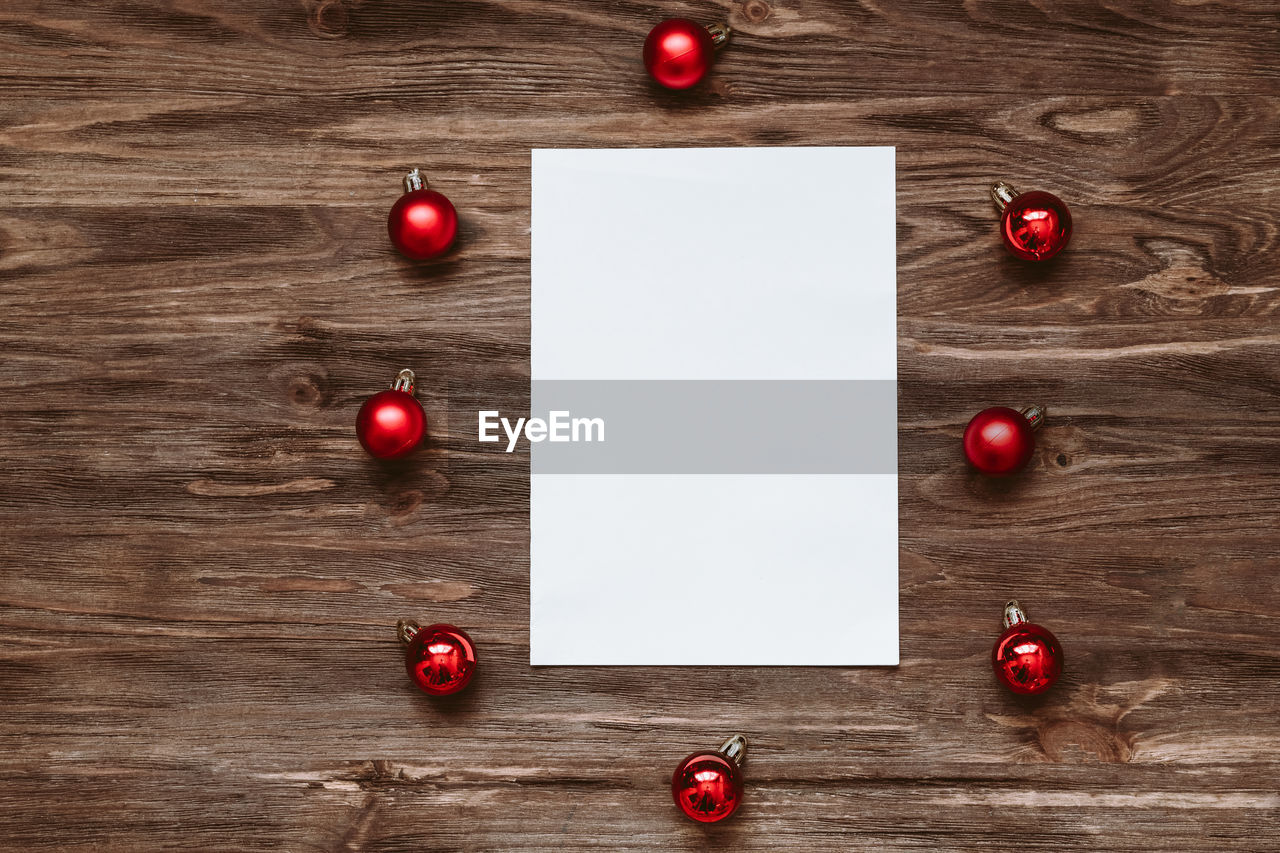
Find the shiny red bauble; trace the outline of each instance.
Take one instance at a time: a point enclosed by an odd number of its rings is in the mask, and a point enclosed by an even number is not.
[[[364,402],[357,415],[356,424],[357,437],[366,451],[378,459],[391,460],[407,455],[419,446],[426,434],[427,418],[422,406],[413,395],[414,373],[406,369],[400,373],[390,389],[375,394]]]
[[[456,693],[467,687],[473,677],[477,663],[476,649],[470,637],[462,629],[446,624],[435,624],[420,628],[416,623],[402,621],[397,625],[400,638],[405,647],[405,666],[410,677],[421,690],[433,696],[444,696]]]
[[[1026,615],[1015,600],[1006,604],[1004,622],[1006,627],[992,648],[992,664],[997,678],[1012,692],[1024,695],[1035,695],[1048,690],[1060,678],[1064,659],[1062,647],[1054,635],[1046,628],[1026,621]]]
[[[1015,256],[1025,260],[1042,261],[1053,257],[1069,244],[1072,232],[1072,219],[1067,206],[1056,195],[1041,191],[1019,193],[1007,184],[997,183],[992,190],[992,196],[1001,211],[1000,231],[1005,247]]]
[[[963,436],[964,454],[969,463],[980,472],[989,476],[1006,476],[1021,470],[1032,457],[1035,447],[1034,432],[1044,418],[1044,409],[1034,406],[1020,412],[1008,407],[994,407],[983,410],[973,417],[966,427]]]
[[[718,752],[696,752],[679,763],[672,777],[672,795],[677,805],[685,815],[696,821],[708,823],[724,820],[733,814],[740,805],[743,795],[743,782],[741,764],[745,757],[746,742],[744,736],[736,735],[723,744]]]
[[[418,169],[414,169],[405,179],[406,192],[394,203],[388,217],[388,233],[393,244],[402,255],[415,260],[426,260],[440,256],[451,247],[456,237],[458,222],[456,210],[447,197],[426,187]]]
[[[728,36],[728,27],[721,25],[705,27],[687,19],[677,18],[664,21],[653,28],[644,42],[643,61],[649,74],[659,84],[670,89],[686,89],[698,83],[711,67],[716,49]]]

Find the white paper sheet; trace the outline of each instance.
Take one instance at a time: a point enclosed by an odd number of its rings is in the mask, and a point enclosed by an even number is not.
[[[665,380],[646,384],[644,400],[672,400],[656,424],[644,423],[663,453],[643,455],[623,422],[605,425],[609,453],[571,466],[572,453],[606,448],[533,443],[531,486],[531,660],[532,664],[711,665],[881,665],[898,663],[896,409],[883,383],[896,382],[895,180],[893,148],[752,148],[748,149],[534,150],[532,157],[532,369],[534,405],[567,389],[579,408],[607,398],[617,419],[634,380]],[[759,396],[762,411],[682,412],[680,401],[706,388],[708,400],[738,399],[744,387]],[[705,473],[692,434],[743,441],[742,471],[732,470],[737,451]],[[832,473],[813,473],[811,460],[789,474],[783,446],[807,440],[832,460]],[[878,436],[875,455],[837,460],[842,446],[868,428]],[[810,423],[805,414],[829,415],[844,406],[852,417]],[[806,404],[809,386],[831,389],[820,403]],[[763,412],[770,399],[786,400],[794,412]],[[771,440],[785,463],[773,464]]]

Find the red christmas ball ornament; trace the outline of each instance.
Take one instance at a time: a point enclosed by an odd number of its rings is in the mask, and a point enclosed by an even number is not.
[[[413,451],[425,437],[427,425],[426,413],[413,395],[415,374],[406,368],[398,374],[390,389],[379,392],[366,400],[359,410],[356,421],[356,430],[359,441],[366,451],[378,459],[387,460],[400,458]]]
[[[731,31],[726,23],[703,26],[687,19],[676,18],[663,21],[651,30],[644,43],[643,60],[648,73],[658,83],[666,88],[680,90],[694,86],[703,78],[711,66],[716,50],[726,42]]]
[[[1006,476],[1021,470],[1033,456],[1035,445],[1034,431],[1039,428],[1045,418],[1045,409],[1040,406],[1031,406],[1019,411],[1006,407],[993,407],[985,409],[974,416],[965,428],[963,439],[964,453],[969,463],[980,472],[989,476]]]
[[[433,624],[422,628],[415,622],[401,620],[397,625],[398,636],[405,647],[405,665],[409,676],[420,689],[433,696],[443,696],[455,694],[467,687],[473,677],[477,663],[476,649],[470,637],[462,629],[446,624]]]
[[[677,767],[672,778],[672,795],[677,805],[685,815],[696,821],[708,823],[721,821],[731,816],[741,803],[743,792],[742,764],[745,760],[747,742],[743,735],[737,734],[730,738],[715,752],[699,752],[686,757]]]
[[[1004,244],[1013,255],[1024,260],[1041,261],[1054,257],[1069,243],[1072,232],[1072,219],[1067,206],[1056,196],[1044,191],[1019,192],[1005,182],[998,182],[991,188],[991,197],[1001,212],[1000,229]]]
[[[454,206],[445,195],[428,188],[418,168],[414,168],[404,180],[405,192],[393,205],[388,217],[388,232],[392,243],[401,254],[413,260],[427,260],[444,254],[452,245],[456,237],[458,221]]]
[[[1025,612],[1015,599],[1006,603],[1003,619],[1005,629],[992,648],[992,665],[998,679],[1012,692],[1025,695],[1039,694],[1049,689],[1060,677],[1063,667],[1063,650],[1057,639],[1048,629],[1028,621]]]

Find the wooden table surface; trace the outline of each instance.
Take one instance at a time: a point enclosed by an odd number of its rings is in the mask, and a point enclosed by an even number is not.
[[[872,2],[594,3],[577,0],[8,1],[0,9],[0,467],[0,846],[22,851],[379,851],[555,849],[1280,850],[1280,533],[1280,90],[1274,2]],[[902,665],[895,668],[533,668],[528,667],[528,460],[478,450],[473,415],[481,399],[528,400],[530,147],[897,145],[898,193]],[[1041,702],[1021,702],[996,687],[987,660],[1003,602],[1014,594],[1061,638],[1069,658],[1063,682]],[[751,738],[746,805],[730,823],[705,829],[677,815],[667,788],[673,763],[737,730]],[[434,703],[407,685],[393,626],[402,617],[451,621],[470,628],[484,655],[482,676],[455,701]],[[1075,242],[1055,264],[1026,265],[1001,253],[987,187],[999,179],[1060,194],[1076,214]],[[356,407],[404,366],[415,367],[433,431],[428,450],[398,469],[371,464],[353,438]],[[701,89],[674,95],[647,84],[638,57],[647,28],[674,14],[730,22],[738,32]],[[959,454],[961,428],[979,407],[1039,401],[1050,409],[1037,456],[1023,477],[996,483],[968,474]],[[460,244],[441,262],[415,266],[391,252],[383,220],[412,164],[455,201],[462,218]]]

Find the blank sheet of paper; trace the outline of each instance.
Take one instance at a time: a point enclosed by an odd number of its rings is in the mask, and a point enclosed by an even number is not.
[[[601,424],[590,440],[531,444],[531,663],[538,665],[881,665],[898,663],[897,576],[895,181],[893,148],[750,148],[746,149],[534,150],[532,158],[532,413],[537,418],[556,412]]]

